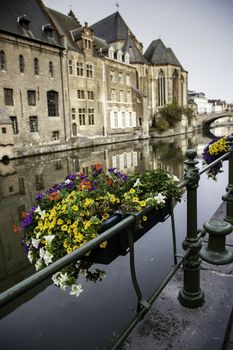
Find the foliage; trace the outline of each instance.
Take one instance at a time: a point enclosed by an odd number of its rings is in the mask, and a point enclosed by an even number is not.
[[[218,137],[211,141],[210,141],[204,149],[202,156],[203,158],[203,164],[207,165],[211,163],[223,155],[228,151],[227,142],[227,137]],[[208,170],[207,175],[215,180],[218,173],[222,172],[222,165],[223,165],[222,161],[220,161],[215,165],[213,166]]]
[[[35,264],[36,270],[39,270],[53,262],[77,249],[100,234],[102,230],[102,223],[117,211],[124,213],[141,211],[145,206],[163,207],[167,198],[181,199],[181,192],[176,185],[178,179],[162,169],[147,171],[140,175],[132,175],[128,176],[119,172],[114,167],[105,172],[101,164],[97,163],[92,166],[92,173],[88,176],[78,173],[67,176],[64,182],[55,185],[46,192],[37,194],[35,198],[35,204],[28,213],[24,213],[24,219],[22,223],[23,236],[23,246],[31,263]],[[77,278],[81,271],[85,271],[88,280],[95,280],[102,279],[103,271],[90,272],[84,261],[80,261],[58,272],[53,276],[53,280],[56,285],[65,290],[67,286],[71,286],[70,294],[78,296],[82,291],[81,285],[77,283]],[[105,248],[108,242],[102,242],[99,247]]]
[[[176,103],[171,103],[173,104],[168,104],[159,110],[159,117],[156,124],[158,129],[162,131],[166,131],[170,128],[176,127],[178,123],[182,120],[182,115],[186,116],[188,120],[188,125],[190,125],[193,118],[195,118],[195,114],[192,108],[187,106],[186,107],[180,106]]]

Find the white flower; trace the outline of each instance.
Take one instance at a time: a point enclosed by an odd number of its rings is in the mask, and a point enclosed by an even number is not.
[[[38,259],[35,265],[36,271],[38,271],[43,267],[43,263],[42,259]]]
[[[57,272],[54,274],[52,276],[53,283],[58,286],[60,286],[60,282],[59,277],[61,273],[60,271],[58,272]]]
[[[87,276],[87,270],[85,269],[80,269],[79,271],[79,275],[85,277]]]
[[[46,235],[48,236],[44,236],[44,238],[47,244],[51,244],[52,241],[55,237],[55,235]]]
[[[38,249],[38,246],[40,242],[40,239],[31,238],[32,246],[37,249]]]
[[[65,184],[70,184],[72,181],[69,179],[68,178],[65,182]]]
[[[62,290],[65,290],[67,286],[69,283],[69,277],[67,273],[63,274],[64,273],[60,273],[60,275],[58,279],[59,279],[59,285]]]
[[[45,254],[45,252],[44,248],[40,248],[39,253],[40,258],[43,258]]]
[[[32,263],[34,258],[33,254],[31,250],[30,251],[29,249],[28,254],[27,256],[30,262],[31,263]]]
[[[45,210],[41,210],[40,206],[38,206],[34,212],[38,213],[41,217],[43,220],[45,218],[46,212]]]
[[[79,285],[73,284],[71,287],[70,295],[73,295],[77,297],[83,292],[83,288],[82,290],[81,285],[80,283]]]
[[[47,251],[46,250],[43,256],[44,261],[46,265],[47,267],[48,265],[48,264],[52,262],[53,255],[49,252]]]
[[[178,177],[174,175],[173,176],[173,181],[175,182],[179,182],[180,181]]]
[[[140,179],[138,177],[136,181],[133,186],[134,187],[136,187],[141,184]]]
[[[156,200],[157,204],[164,204],[165,202],[166,196],[165,196],[160,193],[158,193],[158,195],[153,198]]]

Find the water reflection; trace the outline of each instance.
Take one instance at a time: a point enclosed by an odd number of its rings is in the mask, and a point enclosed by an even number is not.
[[[7,164],[0,163],[0,223],[1,227],[0,242],[0,292],[22,280],[34,272],[34,267],[30,265],[20,246],[20,236],[13,232],[12,225],[21,222],[21,212],[30,208],[33,204],[35,194],[42,191],[63,180],[68,174],[79,171],[89,173],[93,162],[102,162],[106,168],[115,167],[122,171],[133,172],[141,172],[146,169],[162,168],[183,179],[183,162],[185,158],[185,153],[188,148],[196,148],[200,156],[204,145],[210,140],[199,133],[160,139],[153,139],[148,141],[122,143],[105,146],[46,155],[15,160]],[[157,259],[164,243],[170,242],[170,238],[165,235],[169,234],[164,232],[164,241],[158,236],[146,235],[142,243],[135,248],[139,250],[141,265],[151,268],[155,260],[148,260],[146,253],[150,250],[150,259]],[[53,289],[51,293],[50,280],[46,282],[19,299],[13,306],[6,308],[2,315],[6,315],[16,307],[26,302],[38,294],[40,300],[45,298],[44,294],[54,295],[53,304],[57,298],[63,302],[61,312],[68,304],[72,307],[74,301],[69,300]],[[96,295],[102,296],[104,288],[112,289],[117,277],[120,285],[120,278],[126,278],[124,274],[118,275],[112,279],[109,273],[112,267],[106,268],[107,279],[100,284],[96,284],[94,290],[89,284],[85,288],[87,301],[76,305],[76,309],[85,314],[85,305],[89,305],[91,299],[95,300]],[[125,303],[131,304],[135,299],[132,287],[127,287],[127,297],[122,290],[115,291],[115,296],[119,295],[119,299],[125,299]],[[154,275],[161,272],[165,273],[167,266],[173,262],[163,253],[160,257],[160,271],[156,271]],[[140,277],[143,283],[146,294],[151,284],[151,277],[142,273]],[[233,127],[223,129],[213,128],[211,132],[228,134],[233,131]],[[127,271],[125,263],[126,257],[117,261],[119,271]],[[37,314],[37,306],[29,301],[24,308],[32,310]],[[121,315],[119,317],[118,326],[122,325]],[[92,307],[94,312],[96,307],[93,303]],[[150,244],[152,238],[155,245]],[[45,293],[39,294],[43,288]],[[88,349],[88,345],[81,348]],[[85,320],[88,326],[90,321]],[[164,226],[166,232],[166,222]],[[161,225],[157,228],[161,230]],[[108,335],[112,333],[106,331]],[[7,327],[7,320],[5,326]]]

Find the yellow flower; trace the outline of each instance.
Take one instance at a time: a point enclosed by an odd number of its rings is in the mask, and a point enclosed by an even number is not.
[[[72,249],[73,248],[69,247],[67,249],[67,254],[70,254],[72,251]]]
[[[108,213],[104,213],[102,216],[103,219],[106,220],[109,218],[109,214]]]
[[[136,192],[135,189],[131,188],[129,192],[133,194]]]
[[[138,202],[139,201],[138,197],[134,197],[133,200],[133,202]]]
[[[146,205],[146,201],[141,201],[140,203],[141,207],[145,207]]]
[[[94,203],[94,200],[89,198],[86,198],[84,205],[85,209],[86,208],[90,206]]]
[[[63,247],[66,249],[68,246],[68,242],[65,240],[63,243]]]
[[[58,219],[57,222],[58,225],[62,225],[64,221],[62,219]]]
[[[144,215],[142,218],[143,221],[147,221],[147,216]]]
[[[65,223],[64,225],[61,226],[61,230],[63,231],[67,231],[68,227]]]
[[[101,248],[105,248],[107,245],[107,241],[105,241],[101,243],[100,246]]]
[[[76,245],[73,246],[73,251],[77,249],[79,247]]]
[[[73,205],[72,208],[74,211],[78,211],[78,206],[77,205]]]
[[[85,222],[84,223],[84,229],[87,230],[92,224],[92,222],[91,221],[87,221]]]

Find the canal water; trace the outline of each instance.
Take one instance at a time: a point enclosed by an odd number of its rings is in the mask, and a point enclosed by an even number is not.
[[[0,342],[2,350],[13,350],[17,348],[27,350],[34,349],[79,350],[110,349],[116,338],[124,329],[135,314],[136,304],[136,295],[131,282],[129,262],[129,254],[123,256],[119,256],[110,264],[93,264],[91,271],[100,270],[103,275],[102,281],[86,281],[85,274],[79,278],[84,291],[78,298],[74,297],[54,286],[49,279],[17,299],[0,310]],[[51,154],[15,160],[6,165],[0,164],[0,292],[9,288],[35,272],[34,268],[28,261],[20,245],[20,236],[13,232],[12,225],[20,223],[22,211],[27,210],[33,205],[35,193],[42,191],[63,180],[70,173],[81,171],[88,172],[94,162],[102,162],[106,168],[115,167],[124,172],[141,172],[146,169],[162,168],[182,179],[183,175],[183,163],[186,157],[185,153],[188,148],[197,149],[200,169],[202,168],[201,157],[204,146],[211,140],[200,133],[196,133],[161,139],[156,139],[138,142],[130,142]],[[148,298],[159,285],[174,264],[170,217],[163,223],[159,223],[139,240],[135,244],[136,270],[139,284],[142,290],[144,298]],[[198,223],[200,227],[208,220],[218,207],[227,184],[227,162],[223,173],[219,174],[217,182],[207,178],[206,174],[202,175],[198,194]],[[186,199],[184,194],[182,201],[175,206],[175,216],[178,252],[183,253],[181,244],[186,232]],[[214,135],[227,135],[233,132],[233,127],[217,127],[211,130]]]

